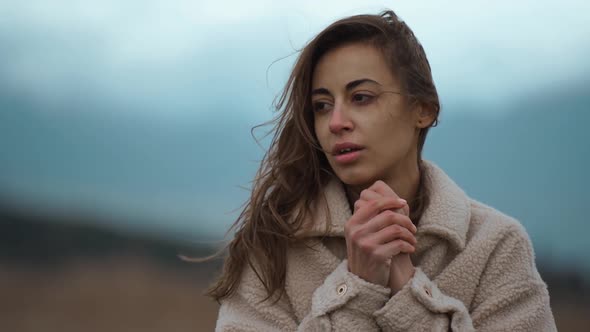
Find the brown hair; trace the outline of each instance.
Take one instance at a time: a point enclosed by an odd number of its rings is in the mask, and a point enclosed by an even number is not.
[[[250,266],[266,289],[269,299],[279,290],[279,298],[284,290],[286,267],[286,254],[288,246],[298,240],[295,234],[305,226],[304,222],[311,213],[311,205],[333,174],[315,135],[310,95],[313,70],[319,59],[328,51],[347,43],[366,42],[381,50],[391,67],[402,83],[402,87],[413,102],[418,102],[438,113],[440,108],[437,92],[432,79],[431,70],[423,48],[407,25],[397,17],[393,11],[385,11],[378,15],[357,15],[342,19],[330,25],[305,46],[299,56],[283,91],[275,106],[279,115],[267,124],[274,123],[274,134],[268,151],[264,156],[255,178],[250,198],[232,228],[236,230],[235,236],[228,246],[229,252],[221,275],[207,293],[218,301],[233,294],[238,286],[245,264]],[[427,127],[419,133],[418,152],[418,161],[421,165],[421,152],[428,131]],[[426,193],[419,188],[418,203],[425,202]],[[422,211],[424,204],[418,204],[418,211]]]

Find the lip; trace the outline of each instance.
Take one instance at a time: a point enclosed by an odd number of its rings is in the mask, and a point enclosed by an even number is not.
[[[355,162],[360,156],[362,150],[359,150],[351,152],[340,155],[334,155],[334,157],[337,163],[342,164],[347,164]]]
[[[335,145],[334,146],[331,152],[332,152],[332,155],[337,156],[339,155],[339,151],[340,151],[343,149],[351,148],[352,149],[359,150],[363,149],[363,147],[359,145],[349,142],[342,142],[344,143],[339,143]]]
[[[334,146],[332,150],[332,154],[336,162],[340,164],[347,164],[352,163],[359,158],[364,147],[350,142],[342,142],[344,143],[339,143]],[[357,151],[350,152],[343,154],[338,154],[342,149],[346,149],[348,148],[353,149]]]

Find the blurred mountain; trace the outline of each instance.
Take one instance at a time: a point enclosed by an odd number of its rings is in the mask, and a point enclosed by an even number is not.
[[[148,111],[121,109],[121,105],[74,103],[63,109],[47,109],[24,96],[7,96],[3,90],[0,95],[0,192],[15,205],[24,202],[45,209],[60,208],[84,210],[90,213],[106,214],[128,220],[142,219],[143,226],[177,233],[187,231],[207,234],[213,231],[218,235],[220,228],[207,229],[206,224],[195,224],[196,219],[206,220],[213,225],[227,222],[226,215],[246,198],[247,192],[237,187],[247,185],[255,171],[263,150],[251,142],[250,127],[255,125],[245,112],[228,117],[218,105],[218,116],[202,118],[196,110],[194,114],[150,118]],[[227,109],[235,109],[226,103]],[[162,220],[168,220],[163,227]]]
[[[586,192],[590,182],[586,171],[590,168],[590,132],[585,128],[590,120],[590,93],[587,82],[572,82],[572,84],[549,91],[539,91],[534,95],[524,97],[495,112],[478,112],[477,108],[459,113],[443,113],[440,128],[435,128],[427,141],[425,155],[443,167],[456,182],[472,197],[491,205],[520,220],[529,231],[538,254],[559,264],[579,264],[590,272],[590,261],[583,258],[590,248],[584,237],[576,234],[590,231],[584,209],[590,202],[590,196]]]
[[[104,217],[98,219],[112,227],[181,235],[187,240],[220,237],[237,215],[236,209],[248,196],[248,192],[237,187],[249,185],[264,151],[250,136],[250,128],[264,120],[255,117],[256,109],[269,109],[266,105],[245,104],[229,99],[217,104],[212,102],[204,117],[202,112],[171,114],[162,111],[156,115],[98,100],[74,99],[69,105],[44,105],[34,98],[5,89],[0,92],[0,191],[6,205],[47,211],[64,209]],[[432,130],[425,149],[425,157],[440,165],[473,197],[519,219],[529,231],[538,255],[557,266],[572,266],[590,272],[590,262],[583,257],[590,249],[583,235],[590,230],[582,209],[589,201],[584,189],[589,183],[584,172],[590,168],[589,134],[585,127],[590,119],[588,81],[575,81],[525,96],[518,100],[499,102],[496,109],[490,111],[488,105],[444,105],[440,126]],[[260,138],[266,127],[254,133]],[[111,220],[125,220],[116,224]]]
[[[169,237],[116,230],[104,225],[104,221],[96,220],[97,216],[42,214],[1,206],[0,211],[0,260],[1,264],[28,266],[38,268],[63,266],[75,262],[99,262],[114,258],[124,259],[129,258],[143,259],[167,269],[174,269],[188,273],[209,271],[208,279],[213,277],[212,269],[217,269],[220,265],[220,259],[198,264],[189,263],[181,259],[180,255],[191,257],[207,257],[219,249],[202,243],[189,243],[174,240]],[[96,219],[92,222],[81,222],[82,219]]]
[[[136,264],[148,264],[162,270],[167,270],[189,277],[202,284],[210,283],[219,272],[221,267],[221,258],[199,263],[193,263],[182,260],[180,256],[204,258],[219,249],[200,243],[188,244],[182,241],[175,241],[166,236],[133,232],[116,231],[106,225],[105,221],[79,222],[83,219],[97,219],[93,216],[75,215],[41,215],[2,206],[0,210],[0,266],[7,266],[32,269],[41,273],[67,268],[82,263],[88,266],[118,261]],[[537,263],[540,273],[552,292],[573,297],[585,303],[590,302],[590,282],[586,281],[580,270],[570,270],[556,269],[549,263],[541,259]]]

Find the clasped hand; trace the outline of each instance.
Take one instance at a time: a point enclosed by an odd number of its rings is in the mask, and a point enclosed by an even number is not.
[[[417,230],[409,218],[409,208],[406,201],[399,198],[391,188],[383,181],[378,181],[369,188],[362,191],[360,197],[354,204],[354,213],[345,226],[345,236],[347,248],[349,271],[370,282],[391,288],[393,294],[400,290],[412,277],[414,273],[414,267],[408,254],[415,252],[416,239],[415,234]]]

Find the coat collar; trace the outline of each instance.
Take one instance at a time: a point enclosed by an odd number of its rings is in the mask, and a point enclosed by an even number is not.
[[[424,183],[430,196],[430,200],[422,215],[418,227],[417,236],[424,235],[433,235],[448,241],[458,250],[462,250],[465,246],[466,239],[470,218],[470,203],[469,199],[453,180],[448,177],[438,166],[431,162],[423,161],[424,169]],[[344,225],[351,216],[351,212],[342,182],[334,178],[329,181],[324,190],[326,200],[316,199],[311,220],[312,225],[305,233],[300,235],[304,237],[321,236],[344,236]],[[332,224],[328,225],[328,214]]]

